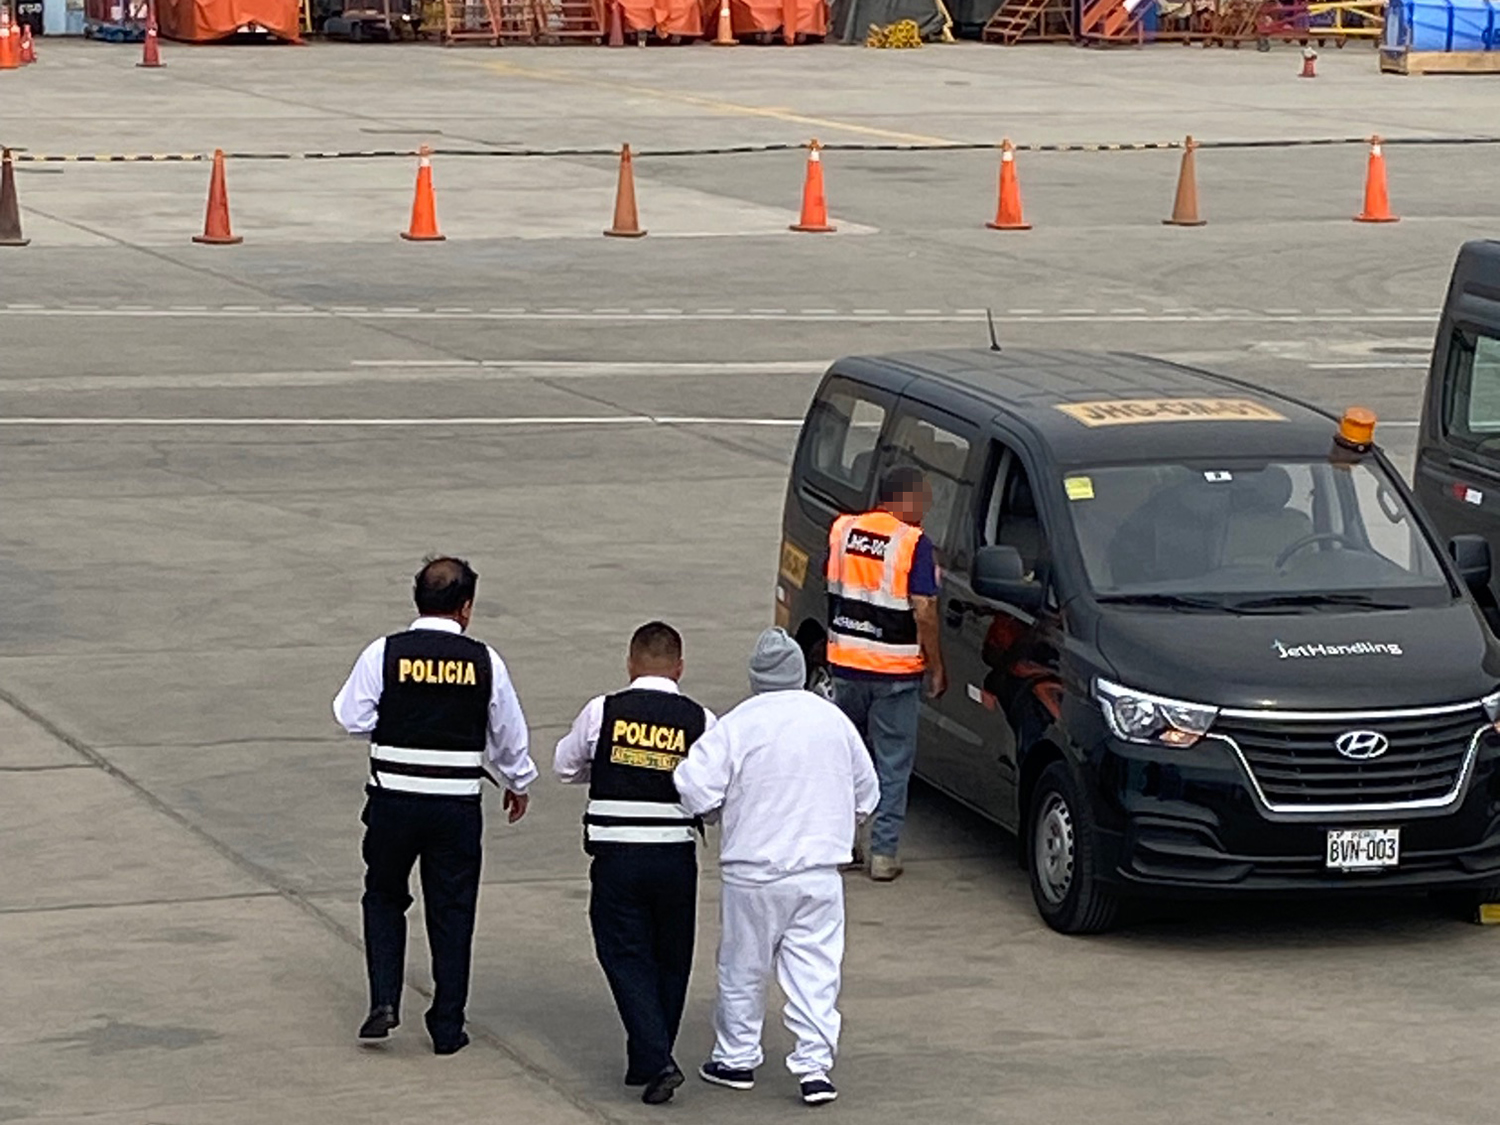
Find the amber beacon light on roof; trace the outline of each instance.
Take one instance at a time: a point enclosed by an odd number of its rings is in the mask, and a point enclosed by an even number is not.
[[[1334,439],[1336,449],[1359,455],[1367,454],[1373,447],[1374,433],[1377,421],[1375,413],[1367,408],[1352,405],[1344,412]]]

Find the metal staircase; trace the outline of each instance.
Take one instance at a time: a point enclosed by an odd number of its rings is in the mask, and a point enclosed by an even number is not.
[[[1022,42],[1071,42],[1074,38],[1074,9],[1076,0],[1005,0],[983,28],[982,38],[986,42],[1013,45]]]
[[[1142,20],[1150,0],[1127,6],[1129,0],[1082,0],[1078,31],[1079,39],[1086,41],[1106,41],[1141,40],[1143,36]]]

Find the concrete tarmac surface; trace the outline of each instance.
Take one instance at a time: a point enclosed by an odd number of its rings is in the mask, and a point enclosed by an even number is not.
[[[456,50],[377,46],[163,48],[166,70],[136,70],[137,48],[42,39],[38,66],[0,75],[0,142],[33,154],[120,154],[634,146],[644,241],[605,240],[615,179],[608,157],[438,157],[434,167],[443,244],[405,244],[412,160],[231,160],[228,191],[240,247],[199,247],[207,163],[19,164],[17,179],[29,247],[0,253],[0,1120],[108,1125],[523,1121],[549,1125],[683,1118],[748,1125],[800,1115],[773,996],[761,1082],[746,1095],[688,1082],[672,1107],[650,1110],[622,1087],[622,1036],[588,940],[580,794],[550,781],[551,747],[589,695],[619,686],[628,631],[660,614],[686,634],[689,690],[720,711],[742,698],[752,638],[769,621],[787,460],[818,373],[846,352],[984,344],[987,307],[1006,346],[1113,348],[1191,361],[1338,408],[1356,401],[1378,410],[1381,441],[1407,465],[1437,310],[1458,243],[1500,230],[1499,145],[1389,145],[1395,225],[1356,225],[1367,152],[1359,145],[1200,151],[1203,229],[1167,229],[1178,152],[1020,153],[1028,233],[994,233],[994,152],[828,151],[824,162],[837,235],[791,235],[804,159],[799,152],[653,158],[652,151],[751,144],[1051,143],[1464,136],[1494,131],[1495,83],[1483,78],[1380,78],[1372,50],[1324,50],[1316,82],[1297,81],[1298,52],[945,47],[881,53],[850,49]],[[1448,921],[1419,900],[1174,906],[1100,939],[1063,939],[1040,924],[1007,836],[919,786],[905,837],[906,876],[887,887],[851,875],[839,1104],[825,1112],[870,1124],[1261,1122],[1451,1125],[1493,1118],[1500,934]],[[474,630],[509,659],[544,773],[525,821],[507,828],[492,801],[466,1052],[434,1059],[420,1028],[425,997],[409,991],[401,1030],[383,1047],[354,1042],[366,1004],[359,926],[362,747],[334,729],[328,703],[363,644],[410,621],[409,575],[435,549],[466,554],[482,574]],[[691,1069],[709,1047],[718,883],[705,853],[699,958],[678,1060]],[[420,909],[413,909],[410,984],[427,982]]]

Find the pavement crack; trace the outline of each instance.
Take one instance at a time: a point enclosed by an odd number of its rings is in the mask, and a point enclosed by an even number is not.
[[[73,762],[71,763],[58,763],[35,765],[9,766],[0,766],[0,773],[32,773],[97,768],[90,762]]]
[[[710,432],[687,423],[657,422],[660,426],[685,432],[704,444],[744,455],[783,468],[787,462],[783,457],[721,435],[717,432]],[[655,419],[652,415],[630,408],[601,395],[592,394],[554,379],[537,378],[537,384],[561,393],[568,394],[597,406],[603,406],[630,416]]]
[[[117,901],[69,903],[27,907],[0,907],[0,915],[26,915],[88,910],[132,908],[163,906],[177,906],[207,903],[218,903],[282,897],[276,890],[267,890],[229,894],[186,897],[161,897],[146,899]]]

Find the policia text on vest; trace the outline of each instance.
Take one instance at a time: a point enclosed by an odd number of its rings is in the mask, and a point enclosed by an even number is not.
[[[475,662],[471,660],[443,660],[400,658],[397,662],[397,682],[402,683],[410,682],[436,684],[475,686],[479,683]]]
[[[685,727],[636,721],[620,717],[616,717],[607,724],[610,742],[609,760],[611,764],[670,772],[676,768],[691,742]]]
[[[631,683],[624,691],[590,700],[556,748],[555,771],[563,782],[590,786],[584,822],[584,847],[591,857],[589,917],[597,956],[615,1000],[627,1040],[626,1084],[644,1086],[642,1097],[649,1105],[669,1101],[683,1076],[672,1054],[684,1007],[693,953],[696,911],[698,821],[681,807],[672,772],[715,718],[703,707],[680,693],[677,682],[682,673],[681,638],[669,625],[655,621],[635,631],[626,661]]]
[[[419,861],[435,989],[426,1022],[435,1052],[449,1055],[469,1042],[463,1028],[480,873],[482,829],[481,791],[485,777],[504,779],[506,809],[513,824],[527,811],[526,790],[538,774],[528,752],[527,724],[504,663],[491,647],[463,635],[470,619],[477,576],[463,559],[431,559],[416,576],[414,595],[420,616],[409,630],[376,640],[364,650],[334,701],[335,717],[349,732],[369,736],[369,769],[363,850],[366,872],[362,906],[371,1009],[359,1036],[384,1039],[398,1024],[403,985],[411,868]]]

